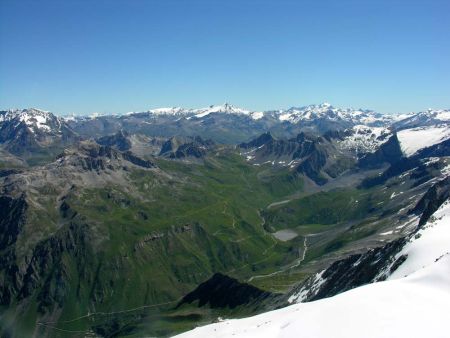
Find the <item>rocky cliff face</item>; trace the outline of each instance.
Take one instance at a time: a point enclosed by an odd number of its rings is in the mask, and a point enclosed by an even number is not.
[[[19,235],[23,228],[25,220],[25,215],[27,208],[27,204],[23,195],[18,198],[14,198],[7,196],[0,197],[0,252],[3,253],[0,259],[1,282],[0,285],[0,304],[5,305],[9,305],[20,289],[22,283],[20,273],[25,269],[20,269],[15,264],[16,257],[15,246]]]
[[[447,200],[450,198],[450,176],[441,180],[432,186],[421,199],[411,212],[416,215],[420,216],[419,227],[425,224],[433,213]]]
[[[388,164],[391,165],[397,162],[403,158],[403,154],[396,134],[395,134],[390,137],[388,141],[382,144],[375,152],[366,154],[358,161],[358,165],[363,168],[379,167],[384,164]]]

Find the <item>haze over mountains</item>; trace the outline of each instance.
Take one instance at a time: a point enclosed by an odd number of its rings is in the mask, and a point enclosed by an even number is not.
[[[215,329],[225,336],[232,333],[246,335],[248,324],[256,336],[266,324],[274,333],[291,337],[293,331],[284,328],[307,325],[295,319],[295,311],[326,311],[336,303],[354,306],[354,294],[370,297],[411,284],[420,267],[407,270],[424,255],[419,236],[427,236],[427,228],[443,229],[447,223],[450,163],[450,110],[431,110],[403,115],[384,115],[368,110],[333,107],[327,103],[277,111],[253,112],[227,104],[199,109],[163,108],[120,115],[72,116],[64,117],[36,109],[0,111],[0,333],[9,337],[62,337],[80,334],[93,337],[134,336],[170,336],[224,318],[237,318],[274,310],[294,303],[320,301],[307,306],[296,305],[241,322],[226,322],[189,333],[195,337]],[[425,263],[430,270],[419,284],[420,296],[430,286],[427,280],[440,277],[449,249],[447,244],[437,245],[438,237],[431,235],[428,245],[439,247]],[[409,277],[404,282],[370,287],[322,301],[363,285],[399,277],[405,270]],[[429,294],[432,300],[440,295],[440,289]]]

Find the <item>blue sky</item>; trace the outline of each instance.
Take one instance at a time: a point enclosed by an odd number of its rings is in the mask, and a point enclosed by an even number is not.
[[[199,107],[227,102],[250,109],[263,110],[303,105],[327,101],[334,105],[370,108],[385,113],[415,111],[429,108],[450,108],[450,0],[402,1],[397,0],[355,1],[275,1],[212,1],[146,1],[129,0],[83,1],[67,0],[47,1],[0,0],[0,108],[35,107],[62,113],[117,112],[138,111],[161,106]]]

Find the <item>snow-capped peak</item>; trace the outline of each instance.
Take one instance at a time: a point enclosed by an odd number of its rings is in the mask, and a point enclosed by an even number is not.
[[[419,127],[435,125],[441,124],[446,125],[450,125],[450,109],[442,109],[438,110],[429,108],[431,109],[417,113],[411,113],[407,114],[399,115],[397,119],[395,120],[394,127],[399,130],[403,129]]]
[[[199,112],[195,115],[198,117],[202,117],[208,115],[212,113],[233,113],[249,115],[249,111],[239,108],[227,103],[225,103],[221,105],[212,105],[208,106],[210,107],[197,109],[194,111]]]
[[[61,125],[60,119],[50,112],[34,108],[18,110],[18,109],[5,111],[0,114],[0,122],[15,121],[17,125],[21,123],[25,123],[28,128],[31,132],[41,131],[50,132],[56,128],[59,132]]]
[[[10,109],[6,111],[1,112],[0,115],[0,122],[7,121],[11,120],[15,118],[19,118],[21,121],[25,121],[34,116],[43,116],[43,117],[47,116],[52,113],[42,110],[35,108],[29,108],[27,109]]]
[[[237,107],[232,105],[228,103],[225,103],[221,105],[212,105],[208,107],[194,110],[195,112],[195,117],[199,118],[204,117],[210,114],[215,113],[235,114],[242,115],[246,115],[251,117],[254,119],[258,119],[262,118],[264,114],[261,112],[254,112]]]

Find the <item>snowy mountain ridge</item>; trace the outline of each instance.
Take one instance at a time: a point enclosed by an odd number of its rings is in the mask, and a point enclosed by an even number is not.
[[[403,115],[399,115],[395,122],[393,123],[393,127],[398,130],[418,127],[423,126],[429,126],[433,125],[442,124],[446,125],[450,124],[450,109],[431,109],[431,108],[425,111],[417,113],[412,113]]]
[[[50,112],[32,108],[29,109],[0,111],[0,147],[12,154],[21,156],[25,156],[39,150],[50,147],[61,147],[66,144],[76,141],[78,136],[68,125],[65,119],[57,116]]]
[[[396,133],[403,153],[407,157],[414,155],[419,150],[445,141],[450,138],[450,110],[434,110],[401,116],[385,115],[368,110],[345,108],[347,109],[336,108],[327,103],[283,110],[260,112],[247,110],[226,103],[198,109],[187,109],[180,107],[158,108],[140,113],[130,113],[123,115],[93,114],[89,117],[85,116],[73,116],[59,117],[50,112],[34,108],[0,111],[0,127],[8,131],[8,138],[14,135],[14,129],[25,128],[32,134],[60,134],[70,129],[82,134],[91,127],[98,128],[100,133],[105,133],[102,128],[111,128],[110,134],[121,129],[133,128],[138,131],[146,126],[154,126],[152,130],[158,134],[158,127],[163,129],[172,124],[175,133],[192,132],[202,126],[207,131],[212,125],[219,132],[224,130],[222,126],[227,125],[231,134],[236,129],[242,130],[244,136],[250,130],[269,130],[273,128],[286,131],[290,128],[303,128],[322,133],[331,130],[344,130],[343,136],[338,142],[339,148],[359,154],[373,153]],[[209,117],[217,114],[217,119],[209,119]],[[227,118],[232,115],[237,118]]]
[[[347,108],[343,109],[334,107],[328,103],[323,103],[316,105],[310,105],[298,108],[294,107],[284,110],[278,111],[278,119],[281,121],[287,121],[295,124],[304,121],[308,121],[318,119],[326,119],[334,121],[344,121],[355,124],[376,125],[387,124],[392,122],[392,116],[382,114],[369,110]]]
[[[207,107],[203,108],[187,109],[188,108],[177,107],[157,108],[146,111],[146,113],[154,115],[180,116],[184,116],[188,118],[196,117],[197,118],[201,118],[209,115],[215,113],[229,114],[244,115],[249,116],[256,120],[263,117],[264,113],[260,112],[252,111],[237,107],[228,103],[225,103],[221,105],[211,105]],[[135,114],[134,111],[126,114],[129,115]]]
[[[221,113],[243,115],[248,115],[255,119],[268,115],[275,115],[281,121],[288,121],[295,123],[301,120],[307,120],[315,118],[326,117],[337,119],[348,119],[351,115],[360,116],[366,118],[366,122],[370,122],[374,119],[378,119],[385,115],[369,110],[355,109],[349,108],[343,109],[334,107],[327,103],[310,105],[298,108],[294,107],[287,109],[264,111],[254,111],[235,106],[229,103],[217,105],[212,105],[202,108],[165,107],[157,108],[153,108],[143,112],[156,115],[197,115],[197,117],[202,117],[214,113]],[[142,112],[129,112],[124,115],[138,114]],[[389,122],[392,119],[388,118]]]
[[[11,110],[0,112],[0,123],[14,121],[16,125],[22,122],[25,123],[29,130],[32,132],[40,131],[49,132],[53,130],[60,131],[63,120],[53,114],[49,112],[34,108],[26,109],[18,110],[20,109]]]
[[[429,109],[425,112],[402,114],[383,114],[367,109],[341,108],[335,107],[328,103],[314,104],[298,107],[293,107],[286,109],[262,111],[254,111],[238,107],[228,103],[217,105],[212,105],[202,108],[169,107],[153,108],[143,112],[128,112],[123,116],[131,116],[144,113],[156,116],[171,116],[191,118],[194,117],[198,119],[205,117],[211,114],[227,114],[247,116],[254,120],[258,120],[265,117],[269,118],[273,118],[280,122],[287,122],[293,124],[297,124],[303,122],[309,122],[321,119],[338,122],[346,122],[353,125],[379,126],[388,126],[393,124],[399,129],[426,121],[435,123],[439,122],[450,123],[450,110],[443,109],[439,110]],[[73,120],[74,118],[85,119],[87,116],[72,116],[63,117],[68,120]],[[100,116],[108,116],[108,114],[91,114],[91,118],[96,118]]]
[[[394,121],[391,116],[385,115],[369,110],[355,109],[349,108],[343,109],[334,107],[328,103],[310,105],[298,108],[294,107],[286,109],[271,111],[253,111],[241,108],[228,103],[220,105],[214,105],[204,108],[189,109],[178,107],[161,108],[149,109],[146,113],[157,115],[195,116],[197,118],[202,118],[214,113],[231,114],[248,116],[255,120],[270,116],[274,117],[281,122],[286,121],[294,124],[303,121],[310,121],[316,119],[328,119],[336,121],[344,121],[365,124],[384,124]],[[129,116],[135,113],[128,113]]]

